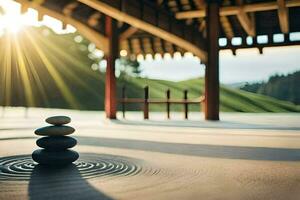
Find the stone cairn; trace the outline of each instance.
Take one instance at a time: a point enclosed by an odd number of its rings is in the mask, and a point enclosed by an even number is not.
[[[41,136],[46,136],[41,138],[36,141],[36,145],[44,149],[35,150],[32,154],[32,159],[36,162],[42,165],[49,166],[62,166],[70,164],[75,161],[79,158],[79,154],[75,151],[68,149],[73,147],[77,144],[77,140],[71,137],[67,136],[75,132],[75,128],[65,125],[71,122],[71,118],[64,116],[54,116],[46,119],[45,121],[52,125],[44,127],[35,130],[35,134]]]

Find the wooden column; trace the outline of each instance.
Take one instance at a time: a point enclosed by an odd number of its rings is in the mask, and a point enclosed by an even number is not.
[[[147,119],[145,120],[149,119],[149,87],[147,86],[145,87],[144,88],[144,107],[143,111],[144,115],[144,119]]]
[[[206,11],[207,15],[206,19],[207,29],[207,61],[205,71],[205,120],[219,120],[219,47],[218,43],[219,33],[219,10],[220,0],[207,0],[207,4]]]
[[[167,115],[167,119],[170,119],[170,101],[169,103],[170,99],[170,90],[169,88],[166,92],[167,103],[166,104]]]
[[[107,57],[106,79],[105,82],[105,107],[106,117],[110,119],[116,119],[117,104],[116,97],[116,88],[115,67],[115,61],[118,57],[119,53],[119,42],[117,26],[116,20],[108,16],[106,16],[105,23],[105,32],[107,37],[109,41],[109,51]]]
[[[188,119],[188,102],[187,104],[188,96],[188,90],[184,90],[184,118],[187,119]]]
[[[126,107],[125,109],[126,103],[125,105],[126,92],[126,88],[124,85],[122,88],[122,114],[124,119],[125,117],[125,111]]]

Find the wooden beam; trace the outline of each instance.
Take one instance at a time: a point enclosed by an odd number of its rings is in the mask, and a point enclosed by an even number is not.
[[[207,49],[208,57],[205,69],[205,120],[219,120],[219,46],[218,42],[219,34],[219,18],[220,20],[219,11],[219,2],[216,0],[211,0],[213,1],[208,1],[206,9],[208,14],[207,17]]]
[[[89,26],[94,27],[98,26],[99,25],[99,21],[101,17],[102,16],[100,12],[96,12],[90,16],[87,22]]]
[[[111,17],[120,21],[126,22],[132,26],[150,33],[165,40],[170,42],[191,52],[197,56],[202,60],[205,61],[206,59],[206,52],[194,44],[174,34],[156,26],[142,20],[120,11],[120,10],[115,8],[110,5],[97,0],[78,0],[78,1],[95,9]]]
[[[274,47],[291,46],[298,46],[300,45],[300,41],[284,41],[286,42],[270,43],[263,43],[265,44],[254,43],[250,45],[244,44],[236,46],[229,45],[223,46],[219,46],[220,50],[229,50],[227,49],[234,50],[241,49],[256,48],[261,49],[270,47]]]
[[[115,67],[115,62],[118,57],[119,53],[119,39],[117,25],[117,21],[108,16],[106,16],[105,23],[105,33],[109,40],[109,53],[107,57],[106,77],[105,80],[105,107],[106,117],[110,119],[116,119],[117,106],[116,89]]]
[[[289,33],[289,18],[288,9],[285,4],[286,3],[285,0],[277,0],[278,6],[278,14],[280,26],[282,33]]]
[[[275,10],[279,9],[279,6],[277,2],[265,2],[263,3],[244,4],[243,7],[243,11],[246,12],[253,12],[264,11]],[[179,19],[199,18],[202,18],[206,16],[206,13],[205,8],[204,8],[197,10],[180,12],[176,13],[176,18]],[[220,16],[226,16],[235,15],[239,14],[240,6],[227,6],[225,7],[221,7],[220,10]],[[286,1],[285,5],[287,8],[294,7],[299,7],[300,5],[300,0],[288,0],[290,1]]]
[[[105,54],[109,53],[108,52],[108,40],[107,38],[96,31],[90,28],[84,24],[70,17],[42,6],[36,3],[27,1],[28,0],[15,0],[23,6],[24,5],[32,8],[37,10],[39,12],[57,19],[61,21],[65,24],[69,24],[75,27],[79,33],[92,42],[96,45],[96,47],[104,51]]]
[[[144,56],[146,53],[146,52],[142,38],[139,37],[138,39],[137,37],[139,45],[141,50],[141,52]]]
[[[122,33],[121,33],[119,38],[121,42],[122,41],[128,39],[128,38],[138,31],[139,30],[135,27],[130,26],[128,29],[127,29]]]
[[[69,16],[71,16],[74,10],[78,7],[79,3],[77,2],[73,2],[68,4],[63,8],[63,11],[64,15]]]
[[[239,5],[239,10],[237,14],[237,17],[241,25],[245,31],[248,35],[254,37],[256,34],[254,23],[254,22],[253,18],[250,18],[244,10],[243,7],[243,0],[236,0],[237,5]]]
[[[227,17],[225,16],[221,16],[220,19],[221,24],[224,31],[227,39],[230,40],[234,37],[234,35],[232,27]]]
[[[28,5],[21,5],[21,11],[20,9],[21,14],[25,14],[28,10]]]

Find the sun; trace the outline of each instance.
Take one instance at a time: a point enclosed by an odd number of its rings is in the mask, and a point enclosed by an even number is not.
[[[6,14],[1,17],[0,16],[1,25],[0,23],[0,28],[5,29],[9,32],[16,34],[17,33],[22,29],[25,25],[21,16],[16,15],[12,15]]]
[[[26,21],[28,18],[24,15],[20,14],[20,5],[11,1],[1,1],[0,4],[1,11],[0,14],[0,30],[5,30],[11,33],[17,33],[26,25]]]
[[[10,33],[16,34],[21,30],[28,26],[33,26],[37,27],[42,26],[46,26],[52,29],[55,33],[60,34],[72,33],[76,31],[76,30],[73,26],[69,25],[67,25],[66,29],[63,29],[62,24],[62,22],[58,20],[47,15],[44,15],[43,19],[39,21],[38,18],[38,11],[34,9],[30,8],[24,13],[22,15],[21,10],[21,5],[18,3],[12,0],[0,0],[0,33],[6,31]]]

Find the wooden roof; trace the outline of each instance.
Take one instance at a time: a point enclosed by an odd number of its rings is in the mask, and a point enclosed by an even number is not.
[[[120,32],[120,50],[125,49],[130,55],[164,53],[169,53],[190,51],[204,61],[206,57],[206,41],[205,0],[93,0],[16,0],[26,8],[32,7],[38,10],[41,15],[50,15],[74,26],[85,36],[106,52],[108,42],[105,36],[105,15],[108,15],[118,20],[118,25]],[[221,32],[220,37],[228,39],[227,45],[222,46],[221,49],[233,49],[251,47],[257,47],[261,49],[266,46],[291,45],[299,44],[299,42],[289,40],[288,34],[292,32],[300,32],[300,0],[223,0],[221,4],[220,13],[220,28]],[[275,43],[272,38],[272,34],[282,33],[286,35],[282,43]],[[261,44],[257,43],[256,36],[267,35],[268,39],[267,43]],[[230,41],[235,37],[241,37],[241,45],[232,45]],[[250,45],[245,38],[252,35],[253,39]]]

